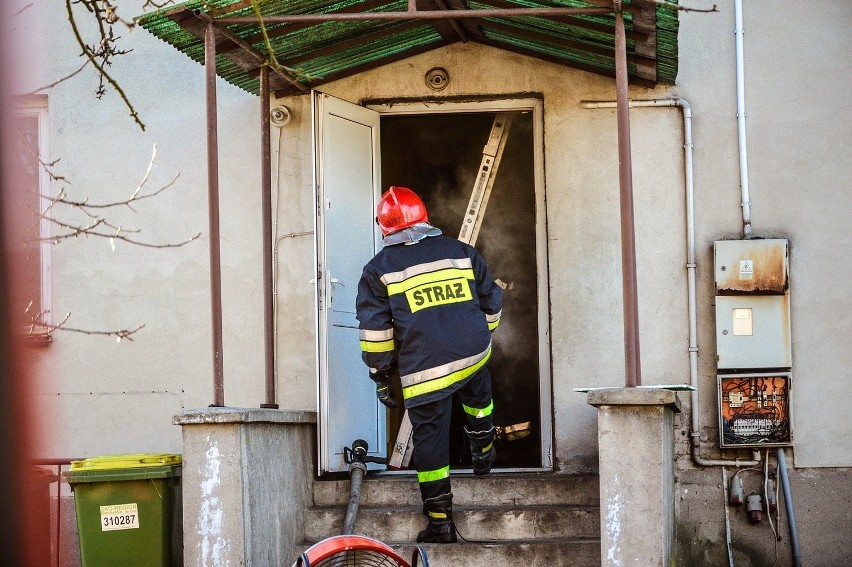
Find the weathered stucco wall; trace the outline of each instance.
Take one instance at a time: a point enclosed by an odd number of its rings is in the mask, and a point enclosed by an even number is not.
[[[155,143],[158,155],[143,193],[153,191],[179,176],[171,188],[149,200],[103,212],[104,217],[128,229],[140,229],[138,240],[158,244],[179,242],[200,232],[201,238],[180,248],[159,249],[136,246],[117,241],[113,252],[108,240],[90,237],[65,240],[52,247],[53,319],[57,322],[70,312],[67,326],[100,331],[145,326],[128,341],[68,332],[55,332],[53,344],[38,350],[42,396],[38,400],[44,431],[42,454],[53,456],[88,456],[127,452],[181,452],[180,429],[170,419],[183,408],[204,407],[213,401],[210,310],[204,69],[141,29],[122,32],[121,46],[132,53],[116,59],[110,70],[135,107],[147,129],[137,128],[117,94],[107,86],[104,98],[96,100],[97,76],[91,67],[49,90],[50,160],[58,159],[57,172],[65,177],[68,197],[99,203],[128,199],[143,178]],[[263,401],[262,310],[259,150],[257,99],[219,80],[220,174],[224,336],[225,400],[229,406],[257,406]],[[17,86],[25,93],[72,73],[82,64],[62,5],[19,3],[30,6],[12,19],[14,31],[21,34]],[[127,19],[142,12],[142,2],[120,2],[119,14]],[[65,213],[61,216],[85,224],[84,216]],[[54,194],[64,185],[56,181],[51,188]]]
[[[325,92],[353,101],[369,98],[412,98],[432,95],[424,80],[425,71],[439,64],[450,72],[450,86],[440,94],[447,97],[482,94],[515,96],[519,93],[542,92],[544,99],[546,184],[551,305],[553,325],[552,341],[558,458],[564,470],[593,468],[597,464],[595,412],[587,406],[584,395],[572,391],[574,387],[624,384],[621,330],[621,290],[612,283],[620,279],[619,222],[615,118],[613,111],[593,111],[580,108],[580,99],[610,99],[613,95],[611,80],[550,65],[530,66],[528,58],[502,53],[477,45],[460,45],[416,57],[380,70],[326,86]],[[636,148],[637,163],[636,188],[637,232],[640,243],[640,296],[655,298],[642,306],[641,317],[656,321],[642,337],[649,383],[683,382],[687,368],[686,356],[671,356],[669,344],[685,341],[686,325],[685,264],[681,145],[675,139],[661,148],[647,144]],[[305,97],[279,100],[293,111],[294,121],[282,130],[287,163],[301,160],[303,165],[287,188],[284,202],[300,201],[297,188],[310,186],[309,106]],[[647,138],[680,136],[679,116],[672,110],[653,116],[649,113],[635,116],[637,126]],[[311,306],[298,291],[290,291],[292,309],[281,310],[300,320],[308,318]],[[309,204],[303,212],[314,214]],[[502,77],[489,84],[489,77]],[[476,61],[474,73],[469,62]]]
[[[752,5],[744,14],[748,33],[745,48],[752,215],[755,236],[790,238],[794,375],[793,410],[797,466],[839,466],[852,464],[852,452],[832,441],[852,426],[840,406],[850,400],[842,385],[851,377],[842,345],[851,339],[848,322],[824,325],[849,294],[850,266],[837,258],[851,241],[847,220],[852,205],[844,192],[831,190],[849,174],[848,150],[840,140],[849,133],[849,104],[841,93],[849,81],[849,64],[842,54],[849,45],[849,7],[827,6],[797,29],[782,58],[777,57],[779,22],[790,15],[783,6],[771,15]],[[546,183],[556,444],[557,458],[563,470],[582,470],[597,465],[595,414],[573,387],[623,385],[623,363],[616,130],[615,111],[581,109],[580,100],[613,100],[613,81],[476,45],[456,45],[325,86],[323,91],[355,102],[367,98],[413,98],[433,95],[422,78],[429,68],[440,65],[449,71],[450,85],[440,96],[542,94],[544,101]],[[705,450],[712,452],[717,440],[712,255],[713,240],[741,237],[739,165],[737,150],[733,20],[732,3],[723,3],[716,14],[682,14],[680,74],[677,87],[631,88],[631,98],[684,97],[692,104],[695,164],[701,424]],[[685,208],[681,114],[676,108],[631,111],[643,384],[688,383]],[[293,110],[295,121],[284,129],[285,165],[302,161],[284,194],[303,208],[302,226],[308,226],[312,212],[302,188],[310,186],[309,109],[306,97],[279,100]],[[310,307],[303,292],[291,291],[279,297],[294,308],[282,309],[297,321],[308,319]],[[813,44],[824,49],[815,56]]]
[[[57,159],[71,194],[99,201],[126,199],[142,177],[155,141],[159,153],[148,187],[158,187],[179,173],[175,187],[133,211],[116,211],[117,221],[143,230],[139,237],[150,242],[174,242],[201,231],[203,238],[179,249],[152,249],[83,238],[53,246],[54,318],[71,311],[73,326],[106,329],[146,324],[130,343],[63,332],[39,354],[45,376],[43,407],[54,419],[44,447],[48,454],[87,455],[126,451],[179,451],[180,437],[170,418],[182,408],[205,406],[212,401],[209,309],[203,68],[139,29],[126,37],[131,53],[112,70],[148,127],[141,133],[113,91],[99,101],[91,95],[97,82],[90,68],[49,91],[51,158]],[[751,195],[755,234],[790,239],[793,326],[795,466],[852,466],[852,447],[836,442],[850,435],[847,344],[852,340],[847,316],[852,266],[843,258],[852,241],[848,222],[852,200],[842,188],[852,172],[847,140],[850,130],[849,76],[850,5],[824,0],[803,19],[794,5],[746,4],[746,68]],[[350,100],[431,96],[423,75],[434,65],[448,69],[451,83],[441,96],[541,94],[543,100],[556,454],[561,471],[590,470],[597,465],[595,412],[573,388],[624,384],[615,111],[583,109],[580,100],[613,100],[613,80],[476,45],[459,44],[324,86],[326,92]],[[740,236],[740,201],[736,133],[732,5],[726,0],[715,14],[682,13],[678,85],[653,89],[631,87],[632,98],[685,97],[693,107],[698,258],[700,395],[705,453],[714,454],[716,414],[712,301],[712,241]],[[688,382],[684,203],[681,116],[672,109],[638,109],[631,112],[643,383],[650,384]],[[219,98],[226,404],[256,407],[263,397],[257,99],[219,81]],[[279,404],[290,409],[314,409],[313,226],[309,98],[304,96],[276,101],[291,108],[293,121],[273,135],[277,270],[277,343]],[[77,69],[78,58],[46,54],[77,53],[61,10],[34,5],[19,16],[19,30],[29,34],[19,82],[23,93]]]
[[[146,188],[155,189],[180,174],[174,186],[158,197],[107,215],[122,226],[141,229],[140,240],[166,244],[202,232],[200,240],[172,250],[141,247],[89,237],[60,242],[52,247],[53,315],[57,321],[70,312],[69,326],[102,331],[145,324],[130,342],[60,331],[37,355],[40,367],[41,453],[46,456],[88,456],[124,452],[181,452],[181,436],[171,418],[184,408],[206,407],[213,399],[209,294],[204,69],[140,29],[125,33],[123,48],[133,50],[110,68],[147,126],[137,129],[114,90],[96,100],[97,75],[89,68],[49,90],[50,160],[56,160],[70,197],[102,202],[127,199],[142,178],[155,142],[158,156]],[[852,268],[846,253],[852,247],[849,138],[852,127],[851,3],[820,0],[808,4],[745,2],[745,63],[752,221],[756,236],[789,238],[793,337],[793,412],[795,444],[790,465],[804,555],[810,564],[837,565],[852,561],[845,536],[849,525],[848,467],[852,466],[850,369]],[[615,111],[582,109],[581,100],[613,100],[614,80],[479,46],[456,44],[322,87],[324,91],[348,100],[430,97],[423,75],[435,65],[450,71],[445,97],[540,95],[543,100],[555,449],[560,471],[594,471],[598,463],[596,412],[574,387],[624,385]],[[733,458],[718,451],[713,312],[712,242],[741,236],[739,165],[737,151],[732,0],[721,0],[715,14],[681,13],[678,85],[630,89],[633,99],[684,97],[692,104],[695,159],[695,201],[698,253],[699,382],[702,456]],[[672,108],[631,111],[643,384],[688,382],[686,256],[681,112]],[[263,361],[258,99],[218,81],[226,405],[255,407],[264,401]],[[316,409],[313,289],[313,207],[310,100],[304,96],[278,100],[292,111],[292,123],[273,131],[278,389],[282,409]],[[679,559],[687,564],[724,561],[724,523],[719,469],[696,469],[688,455],[689,396],[679,395],[685,412],[675,418]],[[21,1],[3,5],[20,37],[16,83],[23,94],[74,72],[81,63],[62,7]],[[749,526],[740,515],[733,518],[737,561],[758,564],[774,550],[765,525]],[[141,14],[143,1],[120,2],[123,17]]]
[[[852,130],[852,105],[842,93],[852,85],[848,53],[852,44],[852,4],[823,1],[813,4],[814,12],[804,17],[792,2],[773,6],[771,10],[761,3],[744,2],[746,95],[752,219],[756,236],[789,238],[793,355],[793,420],[796,466],[850,466],[851,450],[836,441],[849,435],[852,422],[844,417],[850,377],[849,357],[841,345],[851,343],[852,329],[844,314],[849,308],[851,265],[842,258],[852,241],[848,220],[852,203],[847,193],[839,189],[852,168],[847,140]],[[706,306],[712,286],[712,240],[739,236],[738,161],[736,151],[733,15],[732,2],[723,2],[718,15],[683,14],[681,20],[681,66],[678,83],[695,107],[698,241],[703,248],[699,273]],[[709,402],[713,391],[706,377],[713,374],[713,317],[708,313],[701,314],[702,372],[706,404],[702,404],[703,423],[715,424],[715,404]]]

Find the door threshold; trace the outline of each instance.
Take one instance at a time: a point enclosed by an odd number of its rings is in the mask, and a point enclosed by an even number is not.
[[[489,474],[505,474],[552,473],[554,469],[541,467],[541,468],[530,467],[526,468],[493,468]],[[382,471],[370,471],[370,476],[416,476],[417,470],[384,470]],[[451,469],[451,476],[464,476],[468,475],[473,476],[473,469]]]

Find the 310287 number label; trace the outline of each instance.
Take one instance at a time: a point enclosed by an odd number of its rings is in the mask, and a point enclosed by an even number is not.
[[[107,531],[131,529],[139,529],[139,523],[138,508],[136,503],[123,504],[100,506],[101,526],[102,531]]]

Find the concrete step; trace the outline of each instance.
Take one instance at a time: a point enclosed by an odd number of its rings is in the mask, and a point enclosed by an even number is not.
[[[456,544],[423,544],[431,567],[485,567],[519,565],[534,567],[597,567],[600,563],[600,518],[598,477],[591,475],[565,475],[549,473],[496,473],[483,477],[453,473],[454,519],[460,539]],[[418,533],[425,525],[416,477],[412,475],[386,474],[367,476],[362,485],[359,509],[354,534],[367,536],[391,545],[403,558],[410,559]],[[302,549],[326,538],[340,533],[349,497],[349,480],[324,480],[314,481],[314,507],[305,511],[305,538]]]
[[[455,506],[565,505],[597,506],[599,502],[599,490],[598,477],[594,475],[566,475],[551,473],[534,474],[493,473],[487,476],[479,477],[469,474],[452,475],[452,487]],[[397,506],[421,506],[416,477],[409,475],[369,475],[362,484],[360,504],[366,507]],[[314,484],[314,506],[345,506],[349,498],[349,479],[337,480],[317,480]]]
[[[494,540],[503,541],[570,538],[600,538],[599,508],[590,506],[558,506],[462,507],[454,506],[454,519],[458,532],[469,540]],[[425,527],[426,521],[420,506],[414,507],[359,507],[354,533],[383,541],[414,542],[419,531]],[[316,542],[341,532],[346,508],[323,507],[306,510],[305,519],[305,538],[307,542]]]
[[[597,567],[601,565],[600,540],[560,539],[558,540],[514,541],[510,543],[494,544],[468,543],[461,541],[455,544],[423,544],[430,567],[494,567],[498,566],[551,567]],[[410,560],[412,547],[400,544],[396,550],[405,560]]]

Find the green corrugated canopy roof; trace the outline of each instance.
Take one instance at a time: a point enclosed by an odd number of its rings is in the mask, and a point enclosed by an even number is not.
[[[270,88],[278,96],[304,92],[325,83],[456,42],[474,42],[603,75],[614,76],[614,16],[610,0],[554,0],[547,2],[528,0],[416,0],[417,12],[443,10],[490,10],[568,8],[602,8],[598,14],[538,15],[444,19],[409,17],[397,19],[359,19],[361,14],[376,12],[406,13],[409,0],[346,0],[328,1],[286,0],[192,0],[137,17],[138,24],[198,62],[204,64],[204,34],[210,20],[216,33],[217,74],[229,82],[253,94],[258,94],[260,67],[270,65]],[[650,0],[624,0],[629,75],[632,82],[649,86],[659,83],[674,84],[677,73],[677,11]],[[317,21],[288,19],[284,16],[307,15],[356,15],[348,19]],[[675,6],[678,0],[664,0]]]

